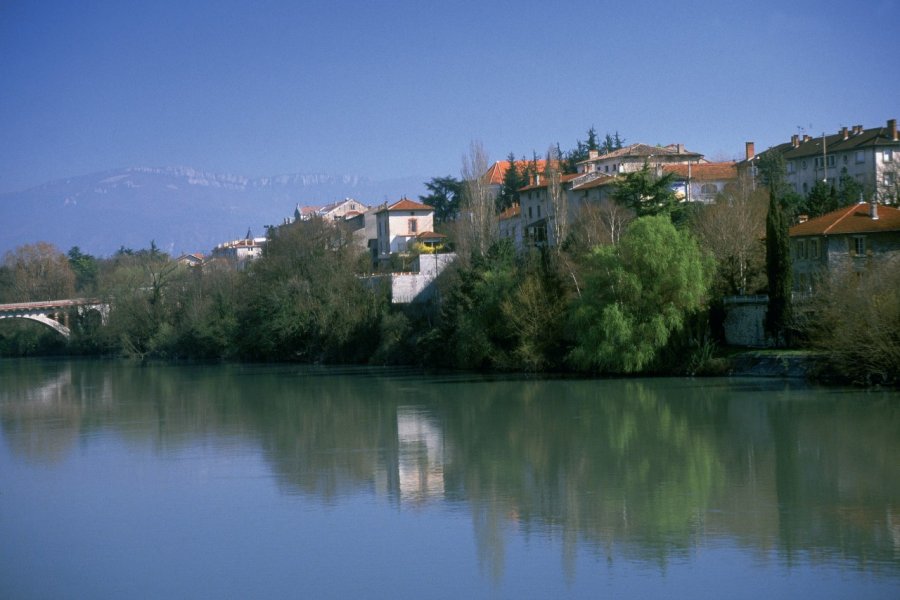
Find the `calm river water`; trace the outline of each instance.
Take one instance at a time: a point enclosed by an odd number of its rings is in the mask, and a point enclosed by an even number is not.
[[[782,381],[747,379],[542,380],[461,375],[427,375],[401,370],[283,366],[142,366],[117,362],[0,360],[0,598],[65,598],[900,598],[900,397],[899,393],[817,388]]]

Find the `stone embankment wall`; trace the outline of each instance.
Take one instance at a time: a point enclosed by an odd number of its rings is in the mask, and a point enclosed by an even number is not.
[[[419,256],[413,267],[418,272],[402,273],[395,273],[391,275],[391,291],[392,303],[397,304],[428,301],[433,295],[435,287],[434,283],[438,275],[450,264],[456,259],[456,254],[451,253],[445,254],[424,254]]]
[[[766,295],[756,295],[752,296],[731,296],[724,299],[725,316],[724,329],[726,342],[730,345],[757,348],[773,347],[772,341],[766,334],[764,326],[768,300]]]

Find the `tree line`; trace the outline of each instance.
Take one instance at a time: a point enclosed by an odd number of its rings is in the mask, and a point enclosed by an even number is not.
[[[89,256],[76,247],[65,254],[45,243],[22,246],[6,256],[0,269],[0,302],[79,296],[107,298],[113,306],[106,326],[90,315],[71,315],[72,338],[67,346],[56,334],[12,319],[0,325],[0,353],[7,355],[68,352],[149,358],[395,364],[464,369],[594,373],[717,373],[727,368],[721,356],[723,296],[767,292],[773,301],[767,323],[773,338],[784,344],[804,344],[824,351],[831,371],[859,381],[876,370],[888,381],[900,362],[897,326],[849,332],[840,326],[839,309],[848,298],[837,281],[822,290],[815,310],[793,315],[790,304],[790,261],[786,230],[797,203],[778,176],[784,169],[777,156],[760,165],[762,185],[740,180],[710,204],[678,202],[668,176],[658,176],[648,167],[624,176],[607,206],[583,208],[579,219],[556,232],[556,245],[537,244],[522,251],[498,235],[498,198],[480,177],[489,167],[484,149],[474,142],[464,158],[461,178],[434,178],[424,201],[435,204],[436,228],[450,235],[460,260],[439,278],[435,298],[426,305],[397,306],[390,303],[389,290],[362,276],[372,270],[371,257],[341,224],[314,219],[272,228],[262,256],[241,269],[214,259],[201,268],[182,265],[152,244],[145,250],[122,249],[106,259]],[[882,321],[900,323],[900,304],[884,294],[868,302]],[[546,153],[543,170],[551,184],[572,152],[559,154],[558,144]],[[896,269],[854,282],[863,298],[868,285],[898,283]],[[862,337],[879,349],[878,360],[861,360],[858,348]],[[587,143],[575,147],[594,148],[590,129]]]

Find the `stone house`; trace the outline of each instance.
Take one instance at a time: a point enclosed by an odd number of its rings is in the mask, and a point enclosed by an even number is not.
[[[900,256],[900,209],[871,202],[850,205],[798,224],[789,229],[794,285],[796,291],[808,291],[812,289],[817,279],[829,272],[846,269],[851,269],[858,272],[863,270],[873,261],[893,256]]]
[[[391,254],[406,252],[410,242],[414,240],[420,233],[433,231],[434,227],[433,217],[434,213],[433,207],[404,198],[393,204],[382,206],[375,213],[377,253],[379,259],[387,259]]]

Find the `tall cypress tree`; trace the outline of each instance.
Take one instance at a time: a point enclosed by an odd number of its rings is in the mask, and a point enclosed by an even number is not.
[[[777,345],[785,345],[789,340],[789,326],[792,319],[791,297],[792,277],[788,228],[789,223],[782,203],[786,187],[784,182],[785,164],[783,156],[779,152],[769,151],[761,156],[758,165],[763,182],[769,188],[769,204],[766,222],[766,266],[768,281],[768,307],[765,321],[766,329]]]

